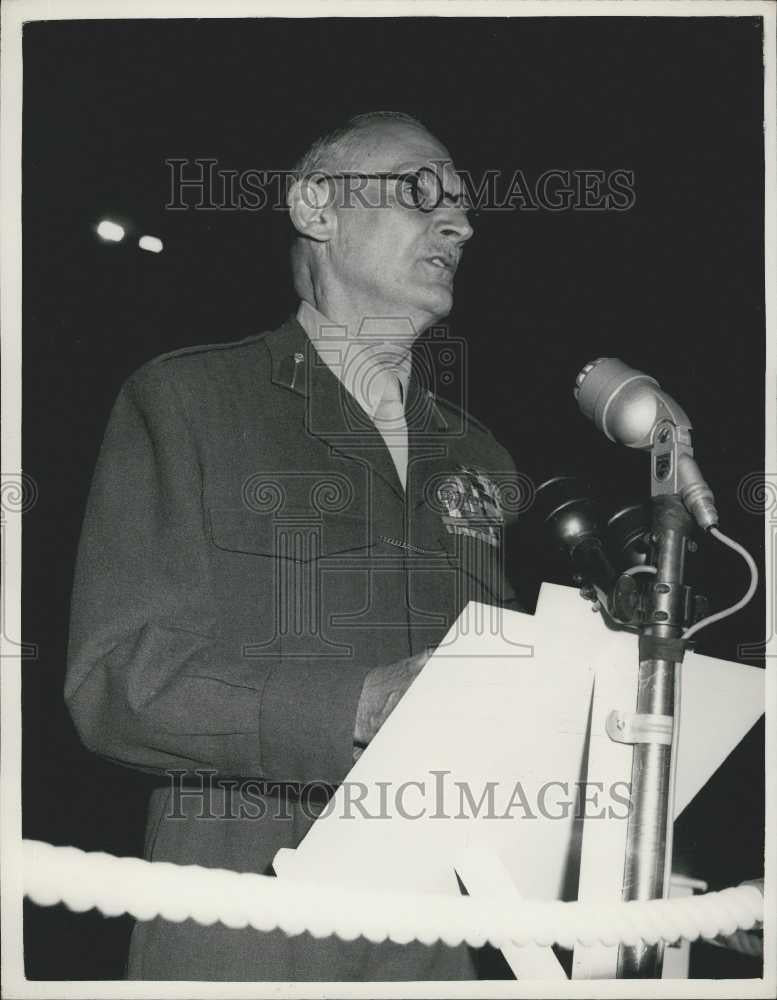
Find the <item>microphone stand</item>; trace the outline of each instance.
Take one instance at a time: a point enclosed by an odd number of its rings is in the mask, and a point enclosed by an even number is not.
[[[656,569],[647,586],[637,585],[629,569],[619,578],[607,604],[616,622],[636,628],[639,634],[639,672],[635,712],[613,711],[606,720],[609,738],[633,746],[631,798],[622,894],[623,901],[656,899],[668,895],[674,812],[674,780],[679,721],[680,666],[685,652],[684,627],[694,615],[692,594],[683,582],[686,553],[694,546],[690,536],[694,520],[705,532],[719,523],[713,495],[693,457],[691,422],[684,410],[650,377],[612,358],[601,358],[585,366],[576,379],[575,395],[582,412],[613,441],[651,452],[651,521],[649,565]],[[662,972],[663,944],[620,947],[617,974],[619,978],[658,978]]]
[[[679,714],[679,678],[684,646],[681,636],[688,613],[689,592],[683,585],[686,553],[690,546],[693,521],[679,495],[659,495],[652,498],[651,563],[658,571],[651,579],[644,622],[639,627],[639,673],[635,715],[618,719],[609,735],[620,741],[633,743],[631,794],[623,884],[623,901],[656,899],[667,896],[669,887],[674,809],[674,780]],[[663,955],[663,942],[654,945],[620,946],[618,956],[618,978],[661,978]]]

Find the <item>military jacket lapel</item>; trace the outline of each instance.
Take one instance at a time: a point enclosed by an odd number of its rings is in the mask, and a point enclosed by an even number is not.
[[[329,445],[333,452],[353,459],[370,467],[373,473],[383,481],[399,499],[404,500],[404,492],[390,454],[382,438],[369,417],[320,357],[296,318],[291,318],[282,328],[268,338],[268,345],[273,358],[273,382],[305,398],[304,426],[307,432]]]

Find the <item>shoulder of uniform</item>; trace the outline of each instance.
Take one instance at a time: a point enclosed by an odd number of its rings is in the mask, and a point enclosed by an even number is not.
[[[264,331],[258,334],[250,335],[244,338],[233,341],[191,346],[178,349],[156,356],[145,363],[138,371],[142,372],[181,359],[202,356],[223,355],[228,353],[249,350],[254,346],[260,344],[268,335],[270,331]]]
[[[467,441],[466,448],[473,456],[477,454],[482,462],[494,469],[500,469],[512,474],[515,470],[515,463],[511,454],[488,427],[461,406],[447,400],[435,398],[435,402],[452,425],[465,430]]]
[[[458,424],[466,427],[470,429],[476,430],[493,438],[493,433],[484,423],[476,418],[463,407],[448,400],[442,397],[436,396],[434,398],[435,403],[443,413],[447,413],[453,416]]]
[[[191,346],[164,353],[147,361],[132,373],[124,385],[144,392],[157,390],[162,391],[172,382],[182,388],[189,384],[196,386],[204,380],[214,384],[221,382],[227,383],[232,379],[234,371],[249,365],[262,364],[267,354],[265,343],[268,333],[264,332],[233,341]]]

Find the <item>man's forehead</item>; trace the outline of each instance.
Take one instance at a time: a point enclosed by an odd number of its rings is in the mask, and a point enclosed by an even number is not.
[[[359,150],[355,158],[359,163],[353,169],[368,172],[413,170],[423,165],[435,164],[446,174],[454,171],[450,153],[434,136],[422,129],[403,123],[381,123],[368,128],[359,144]]]

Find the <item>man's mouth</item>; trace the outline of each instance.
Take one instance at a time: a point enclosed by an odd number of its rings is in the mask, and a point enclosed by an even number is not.
[[[449,272],[452,274],[456,271],[456,262],[449,258],[440,255],[436,255],[426,259],[427,262],[436,267]]]

